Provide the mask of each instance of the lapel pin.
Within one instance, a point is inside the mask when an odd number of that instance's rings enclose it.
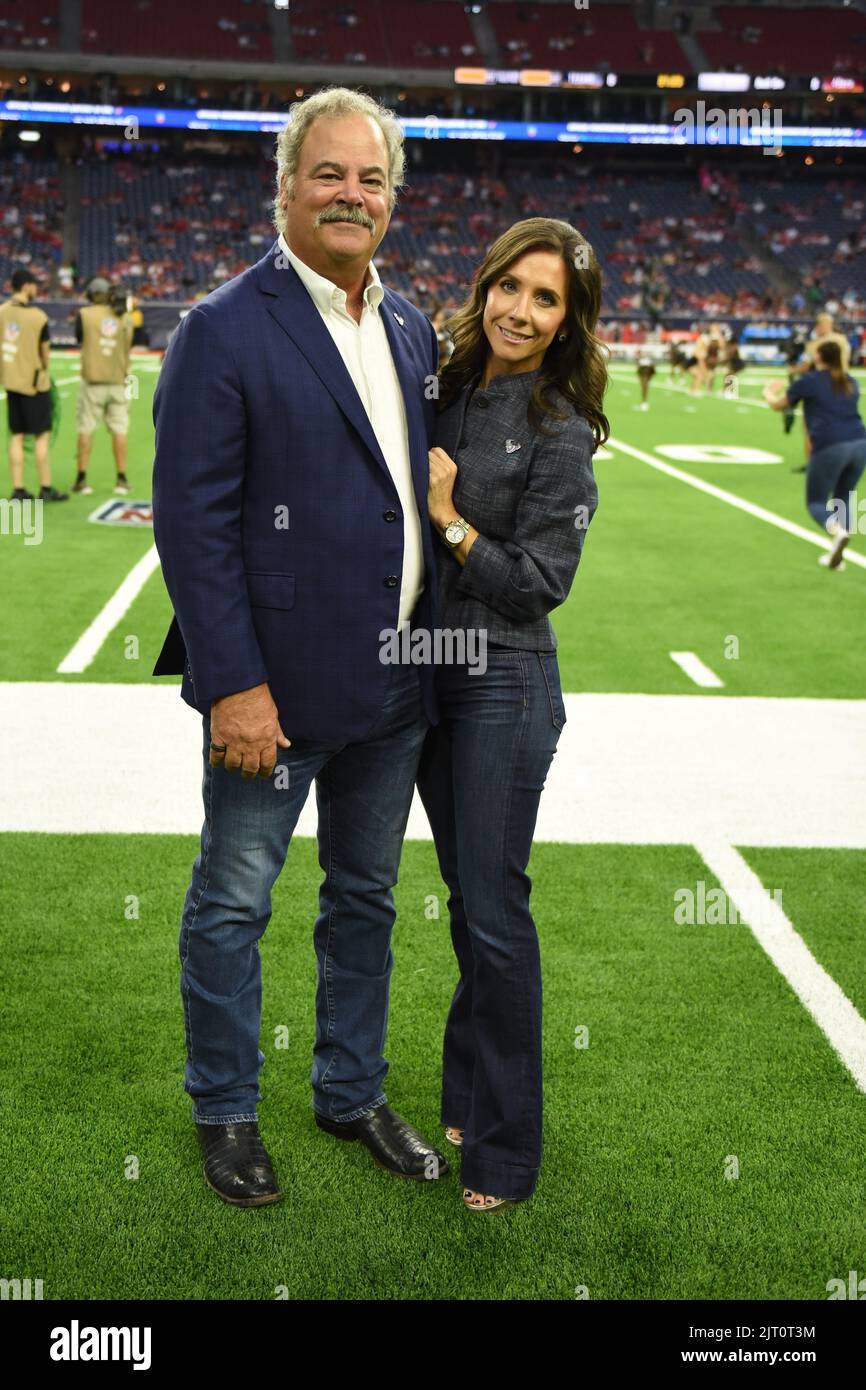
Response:
[[[404,321],[403,317],[394,310],[394,316],[398,323],[402,326],[404,325]]]
[[[521,444],[518,442],[508,438],[505,443],[506,450],[508,453],[512,453],[521,448]]]

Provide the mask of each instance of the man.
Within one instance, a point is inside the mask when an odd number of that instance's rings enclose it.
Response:
[[[90,303],[76,314],[75,327],[76,339],[81,347],[81,383],[78,400],[77,476],[71,491],[88,496],[93,490],[86,480],[93,435],[98,423],[104,422],[111,436],[116,475],[115,494],[126,495],[130,490],[126,473],[129,411],[126,383],[133,332],[132,317],[126,311],[125,297],[120,291],[113,294],[108,279],[96,276],[90,283],[86,293]]]
[[[49,375],[50,339],[47,314],[33,303],[38,290],[35,275],[23,266],[13,270],[11,279],[12,297],[0,309],[0,335],[2,339],[2,383],[7,395],[9,442],[9,458],[14,500],[32,499],[33,494],[24,488],[24,435],[34,436],[34,455],[40,487],[39,500],[55,502],[68,500],[69,494],[60,492],[52,486],[48,456],[48,446],[52,420],[51,384]]]
[[[315,1121],[328,1135],[363,1141],[380,1167],[421,1180],[447,1171],[446,1160],[388,1106],[384,1087],[393,894],[420,751],[429,722],[438,720],[431,667],[383,664],[381,636],[388,630],[435,627],[436,577],[433,535],[426,514],[433,407],[428,388],[437,368],[436,333],[418,309],[382,285],[371,258],[385,234],[403,174],[402,132],[393,117],[368,96],[336,87],[294,104],[277,144],[276,243],[258,264],[204,298],[183,318],[169,345],[155,395],[154,534],[176,614],[154,674],[183,672],[182,696],[203,714],[205,824],[182,916],[180,948],[187,1047],[185,1082],[205,1159],[205,1180],[226,1202],[254,1206],[282,1195],[257,1127],[261,979],[258,943],[270,919],[270,894],[313,779],[319,812],[320,910],[314,930],[318,977],[312,1081]]]

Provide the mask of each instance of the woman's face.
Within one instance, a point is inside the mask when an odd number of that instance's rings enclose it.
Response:
[[[488,289],[483,320],[483,328],[492,352],[503,371],[528,372],[540,366],[547,348],[562,325],[566,314],[568,286],[566,266],[561,256],[552,251],[538,250],[524,254],[494,280]]]

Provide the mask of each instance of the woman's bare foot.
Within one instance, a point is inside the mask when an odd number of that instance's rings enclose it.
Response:
[[[472,1189],[464,1188],[463,1195],[464,1204],[474,1210],[491,1210],[504,1205],[511,1205],[510,1199],[503,1199],[476,1192]]]

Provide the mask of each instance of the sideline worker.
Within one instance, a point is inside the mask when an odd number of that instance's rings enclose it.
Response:
[[[127,311],[126,296],[119,288],[112,289],[107,279],[96,277],[91,281],[86,294],[91,303],[79,311],[75,324],[76,339],[81,345],[81,383],[78,404],[77,476],[72,492],[88,496],[93,490],[86,480],[94,429],[103,421],[111,435],[117,478],[114,492],[122,495],[130,492],[126,472],[128,441],[128,399],[126,387],[130,349],[134,331],[132,317]]]
[[[0,309],[0,335],[2,339],[2,383],[7,395],[9,442],[9,458],[14,500],[31,499],[33,495],[23,485],[24,461],[24,435],[33,436],[35,460],[40,487],[39,499],[43,501],[66,501],[70,494],[58,492],[51,484],[48,448],[52,419],[52,408],[49,371],[50,338],[47,314],[33,303],[37,292],[36,276],[23,266],[13,270],[11,280],[12,296]]]

